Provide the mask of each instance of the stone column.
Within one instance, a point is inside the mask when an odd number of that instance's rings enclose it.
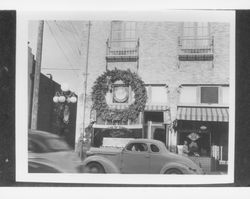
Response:
[[[179,85],[175,85],[177,84],[173,85],[168,85],[168,102],[170,110],[170,114],[171,120],[172,122],[176,120],[177,116],[177,107],[179,99]],[[169,145],[170,151],[175,152],[176,152],[177,134],[177,132],[172,128],[173,126],[171,125],[169,129]]]

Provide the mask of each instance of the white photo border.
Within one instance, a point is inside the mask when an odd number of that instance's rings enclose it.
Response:
[[[82,183],[115,184],[127,184],[174,185],[215,184],[234,183],[234,179],[235,129],[235,11],[207,11],[191,10],[187,11],[181,10],[168,10],[170,11],[148,12],[143,11],[139,12],[74,12],[70,11],[60,12],[17,12],[17,30],[16,63],[16,182],[36,182],[59,183]],[[28,116],[28,66],[28,49],[28,22],[31,20],[101,20],[125,20],[148,21],[210,21],[230,23],[230,84],[229,132],[228,173],[224,175],[180,175],[176,176],[156,175],[115,174],[54,174],[34,174],[28,173],[28,152],[27,148]]]

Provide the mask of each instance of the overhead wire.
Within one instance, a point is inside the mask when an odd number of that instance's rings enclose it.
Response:
[[[73,34],[73,38],[74,37],[76,42],[80,44],[80,47],[78,48],[80,56],[81,54],[81,50],[80,49],[82,44],[81,40],[82,41],[81,37],[73,24],[73,22],[69,21],[68,22],[72,28],[75,34]]]
[[[68,33],[72,33],[71,34],[75,40],[76,44],[80,44],[82,39],[75,27],[74,28],[73,22],[69,21],[68,20],[68,24],[66,21],[56,21],[59,26],[63,29],[67,30]],[[79,46],[77,45],[77,47],[81,47]]]
[[[79,76],[78,72],[77,74],[75,70],[75,69],[72,64],[70,60],[63,49],[63,48],[60,44],[60,43],[52,30],[52,29],[49,23],[48,22],[47,20],[46,23],[48,27],[50,32],[57,44],[57,45],[61,51],[63,55],[66,59],[69,64],[69,65],[73,70],[78,78]]]
[[[68,24],[69,24],[75,34],[75,37],[76,35],[81,42],[81,34],[79,33],[74,25],[73,21],[66,21],[68,22],[65,21],[66,26]]]
[[[58,25],[58,24],[55,20],[55,24],[57,28],[61,34],[64,39],[65,43],[66,41],[69,47],[70,47],[72,51],[74,56],[76,56],[78,64],[80,65],[80,61],[78,60],[80,60],[78,56],[80,56],[79,50],[77,46],[76,48],[78,49],[75,49],[75,46],[72,45],[71,41],[69,41],[67,36],[64,35],[64,33]]]
[[[70,29],[70,31],[68,32],[72,33],[72,35],[75,41],[75,43],[77,47],[76,46],[79,55],[83,54],[82,53],[80,49],[82,48],[81,45],[82,47],[82,42],[81,42],[82,40],[78,32],[75,27],[74,28],[73,22],[69,21],[67,24],[65,21],[59,21],[63,24],[65,24],[60,26],[68,30]]]
[[[74,25],[73,22],[69,21],[68,22],[72,28],[72,29],[80,41],[81,41],[81,36]]]

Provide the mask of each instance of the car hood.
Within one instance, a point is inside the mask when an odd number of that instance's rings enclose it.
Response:
[[[80,160],[76,153],[73,151],[60,151],[60,152],[40,153],[29,153],[29,154],[28,158],[30,162],[34,162],[44,164],[52,167],[56,169],[61,172],[66,173],[74,173],[78,172],[77,168],[81,165],[81,161]]]

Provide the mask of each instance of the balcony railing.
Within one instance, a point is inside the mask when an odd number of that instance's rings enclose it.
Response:
[[[178,43],[179,49],[179,60],[182,61],[212,61],[214,57],[214,41],[213,37],[200,37],[196,38],[190,37],[179,37]]]
[[[139,58],[139,39],[137,40],[127,40],[121,41],[123,40],[116,41],[112,41],[108,39],[106,43],[107,45],[106,54],[106,58],[107,62],[136,62]]]

